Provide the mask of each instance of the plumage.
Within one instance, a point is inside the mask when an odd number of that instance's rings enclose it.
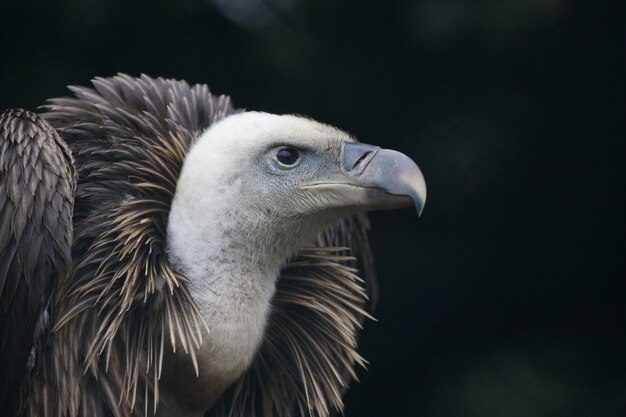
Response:
[[[21,339],[10,356],[16,359],[35,344],[38,372],[22,367],[22,380],[27,375],[21,400],[24,416],[78,416],[203,415],[212,417],[277,416],[325,417],[343,409],[342,395],[355,375],[354,366],[366,363],[356,350],[358,331],[368,316],[368,291],[375,287],[366,216],[352,207],[325,209],[341,194],[326,182],[300,186],[281,169],[259,171],[260,162],[250,155],[266,155],[272,134],[283,132],[280,141],[304,147],[313,140],[310,161],[341,161],[343,149],[355,140],[335,128],[295,117],[245,113],[233,107],[228,97],[212,95],[206,86],[159,78],[121,76],[94,79],[92,88],[70,87],[74,97],[49,100],[42,118],[18,110],[0,118],[0,168],[5,175],[0,186],[0,216],[0,286],[4,316],[0,322],[1,348],[15,340],[7,335],[15,329],[15,308],[28,308],[28,335],[54,292],[52,331],[39,331],[46,336],[46,343]],[[343,174],[355,179],[373,158],[397,157],[371,146],[351,161]],[[9,262],[38,252],[54,259],[44,278],[31,261],[19,265],[21,276]],[[351,204],[371,204],[382,195],[369,183]],[[405,205],[407,200],[394,195],[393,183],[385,207]],[[299,171],[308,178],[327,169],[303,164]],[[426,198],[420,172],[409,166],[420,182],[417,198]],[[221,172],[238,172],[216,183]],[[75,193],[73,166],[78,174]],[[0,366],[8,366],[4,355]],[[73,237],[71,260],[68,251]],[[68,220],[73,206],[73,221]]]
[[[18,396],[28,383],[45,343],[49,317],[52,313],[51,298],[59,279],[64,276],[71,262],[70,248],[72,240],[72,210],[74,195],[75,178],[71,154],[66,145],[49,125],[32,113],[21,110],[10,110],[0,114],[0,359],[0,409],[3,415],[10,415],[16,412]]]

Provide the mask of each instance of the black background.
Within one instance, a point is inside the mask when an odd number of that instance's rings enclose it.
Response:
[[[301,113],[346,129],[362,141],[400,150],[417,160],[428,182],[428,201],[421,220],[410,210],[372,214],[372,238],[380,281],[380,298],[375,321],[368,323],[361,339],[362,352],[371,363],[346,395],[346,416],[505,417],[582,416],[626,416],[625,274],[623,193],[624,189],[624,72],[617,67],[624,61],[624,11],[608,4],[562,0],[426,0],[418,1],[214,0],[104,0],[0,1],[0,108],[22,106],[33,110],[47,98],[67,94],[66,84],[86,85],[93,76],[109,76],[119,72],[179,78],[210,85],[212,92],[230,94],[237,106],[278,113]]]

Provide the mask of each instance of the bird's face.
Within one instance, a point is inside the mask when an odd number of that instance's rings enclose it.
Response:
[[[304,218],[311,220],[318,219],[325,223],[354,212],[378,209],[390,209],[414,204],[420,214],[426,197],[426,190],[423,176],[415,163],[401,153],[359,143],[342,130],[298,116],[248,112],[231,116],[214,125],[203,134],[189,153],[179,180],[177,194],[184,193],[191,199],[211,206],[216,205],[242,210],[260,221],[298,223]]]

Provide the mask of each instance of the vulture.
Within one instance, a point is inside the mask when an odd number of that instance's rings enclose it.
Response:
[[[190,85],[184,81],[119,74],[110,78],[94,78],[91,88],[70,87],[72,97],[50,99],[38,115],[22,109],[7,110],[0,115],[0,415],[12,417],[128,417],[132,416],[185,417],[327,417],[343,411],[342,397],[359,366],[366,364],[357,351],[358,332],[369,313],[375,285],[366,211],[414,206],[420,214],[427,194],[424,179],[417,165],[402,153],[361,143],[344,131],[299,115],[280,115],[236,109],[228,96],[211,94],[206,85]]]

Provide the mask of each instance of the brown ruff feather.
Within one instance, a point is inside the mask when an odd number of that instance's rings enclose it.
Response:
[[[75,158],[78,175],[74,221],[73,271],[59,285],[56,301],[57,316],[42,370],[33,383],[27,405],[28,416],[130,416],[152,414],[158,405],[158,382],[164,354],[169,348],[185,350],[195,364],[195,351],[202,342],[201,329],[204,324],[187,289],[187,279],[169,266],[165,237],[168,214],[184,158],[199,134],[215,121],[236,112],[227,96],[212,96],[207,87],[179,81],[122,75],[93,81],[94,89],[71,87],[75,97],[50,100],[44,117],[69,145]],[[370,284],[374,282],[368,243],[366,216],[360,215],[342,221],[317,236],[317,247],[305,249],[284,270],[278,282],[265,340],[252,366],[207,415],[212,417],[291,416],[327,417],[343,407],[342,396],[351,379],[356,378],[353,366],[365,363],[356,351],[357,333],[366,316],[367,293],[356,269],[358,255]]]

